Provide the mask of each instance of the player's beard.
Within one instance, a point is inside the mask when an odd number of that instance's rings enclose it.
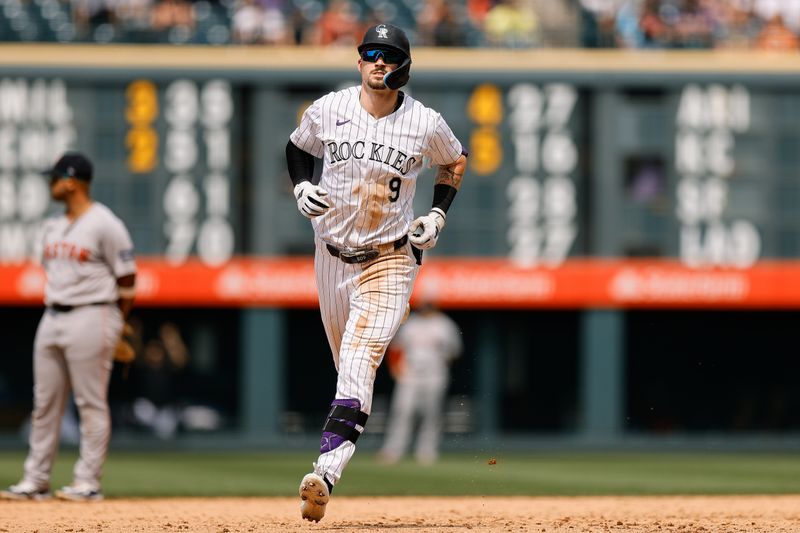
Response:
[[[367,85],[370,89],[377,90],[385,90],[386,88],[383,78],[387,72],[384,71],[373,71],[370,75],[367,80]],[[371,76],[377,72],[380,73],[381,77],[379,81],[375,81]]]

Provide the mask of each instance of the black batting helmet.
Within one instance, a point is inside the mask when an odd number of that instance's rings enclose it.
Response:
[[[385,75],[384,82],[387,87],[394,90],[398,89],[403,86],[409,81],[411,61],[410,47],[408,38],[403,30],[390,24],[381,23],[370,27],[366,32],[358,49],[359,54],[366,49],[374,47],[389,48],[400,52],[405,55],[405,59],[396,69]]]

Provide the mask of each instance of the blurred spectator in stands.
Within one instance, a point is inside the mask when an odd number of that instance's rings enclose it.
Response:
[[[397,18],[399,9],[396,3],[391,3],[387,0],[371,0],[367,2],[368,6],[368,10],[365,16],[360,17],[361,25],[364,29],[378,24],[385,23],[398,24]],[[409,33],[414,31],[414,26],[405,22],[401,23],[410,28],[405,32]],[[411,33],[410,37],[412,40],[416,38],[415,34]],[[421,4],[425,0],[419,0]]]
[[[477,28],[482,28],[485,21],[485,18],[488,12],[494,4],[493,0],[467,0],[466,4],[467,14],[473,26]]]
[[[579,46],[580,38],[580,13],[578,0],[531,0],[535,12],[539,20],[540,41],[542,46],[553,47],[569,47],[573,48]]]
[[[262,37],[261,42],[264,44],[287,44],[291,42],[286,19],[283,13],[281,2],[274,0],[269,0],[264,7],[264,15],[262,21]]]
[[[255,0],[242,0],[238,4],[231,21],[233,42],[247,44],[251,44],[259,42],[261,38],[262,26],[263,10],[260,4]]]
[[[780,14],[782,18],[783,24],[796,33],[800,32],[800,2],[797,0],[751,0],[753,4],[752,6],[754,13],[764,21],[772,21],[776,14]]]
[[[580,0],[581,18],[581,42],[584,47],[593,48],[605,48],[617,46],[615,21],[617,12],[620,6],[621,0]]]
[[[417,25],[418,45],[425,46],[464,46],[466,42],[464,27],[457,17],[449,0],[427,0],[417,14]]]
[[[800,33],[800,2],[794,0],[782,4],[783,8],[782,13],[783,21],[790,29],[796,33]]]
[[[643,46],[646,48],[663,48],[669,46],[671,39],[671,28],[667,26],[661,17],[660,10],[661,4],[660,0],[645,0],[639,22],[639,26],[641,30],[643,38]]]
[[[324,45],[337,45],[355,47],[360,42],[363,32],[363,27],[354,6],[350,0],[331,0],[327,8],[319,18],[315,26],[311,44]]]
[[[539,43],[539,23],[538,18],[529,0],[498,0],[497,4],[487,12],[484,22],[484,29],[488,45],[515,48],[522,48],[534,46]]]
[[[784,22],[783,17],[780,13],[776,13],[766,23],[757,38],[754,47],[762,50],[785,51],[797,51],[800,47],[800,41],[797,36]]]
[[[272,0],[240,0],[232,19],[233,41],[238,43],[249,44],[287,44],[290,39],[286,21],[279,2]]]
[[[684,48],[712,48],[714,44],[714,34],[717,22],[710,0],[683,0],[675,29],[677,38],[677,46]]]
[[[146,40],[145,36],[150,30],[150,15],[153,5],[153,0],[118,0],[115,10],[116,20],[125,33],[138,40]]]
[[[751,0],[731,0],[727,2],[721,2],[721,21],[715,44],[716,47],[733,48],[743,49],[751,47],[755,41],[761,29],[761,20],[753,13]]]
[[[151,14],[151,25],[153,30],[162,32],[174,28],[180,28],[189,30],[195,26],[194,13],[191,4],[186,0],[158,0],[158,2],[153,8]]]
[[[625,0],[618,8],[615,19],[615,24],[617,35],[617,43],[619,47],[626,48],[640,48],[644,46],[645,42],[645,38],[640,23],[640,10],[638,0]]]
[[[114,24],[114,9],[113,0],[72,0],[72,12],[77,34],[81,38],[87,38],[92,39],[94,29],[103,24]]]
[[[311,41],[310,35],[313,33],[313,23],[307,18],[302,9],[296,6],[294,2],[288,2],[287,30],[287,39],[290,44],[301,45]]]

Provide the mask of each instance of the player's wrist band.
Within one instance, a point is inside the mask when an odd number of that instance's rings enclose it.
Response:
[[[447,184],[436,184],[434,187],[434,191],[432,207],[440,209],[444,213],[446,213],[450,206],[457,192],[457,189]]]
[[[434,213],[441,217],[443,221],[446,220],[446,214],[443,210],[438,207],[432,207],[430,214]]]
[[[129,287],[125,287],[119,286],[118,289],[118,297],[125,299],[130,299],[135,297],[136,293],[136,286],[135,284]]]

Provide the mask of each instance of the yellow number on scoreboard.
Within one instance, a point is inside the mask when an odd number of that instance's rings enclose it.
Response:
[[[128,170],[134,173],[147,173],[153,171],[158,163],[158,135],[153,126],[159,111],[157,90],[155,84],[146,80],[137,80],[128,85],[126,92],[127,105],[125,111],[125,117],[130,127],[126,136],[125,142],[128,153]]]
[[[478,124],[482,126],[497,126],[502,122],[503,116],[503,111],[502,94],[500,90],[497,86],[490,84],[484,84],[479,86],[475,89],[470,97],[467,107],[467,112],[470,119]]]
[[[467,113],[469,117],[476,125],[470,136],[470,170],[479,175],[487,175],[497,170],[502,162],[503,153],[500,135],[498,128],[502,122],[504,112],[501,90],[494,84],[482,84],[473,91],[467,104]]]
[[[125,112],[125,117],[128,123],[132,126],[138,126],[149,125],[157,118],[158,112],[158,100],[156,87],[152,82],[144,80],[138,80],[133,82],[127,87],[126,94],[127,104]]]
[[[153,171],[157,165],[158,159],[158,134],[152,127],[134,127],[128,131],[125,141],[128,152],[128,157],[127,161],[129,170],[134,173],[147,173]]]
[[[502,162],[503,152],[501,142],[500,135],[496,128],[488,127],[482,127],[473,130],[470,139],[470,167],[472,171],[479,175],[487,175],[497,170]]]

